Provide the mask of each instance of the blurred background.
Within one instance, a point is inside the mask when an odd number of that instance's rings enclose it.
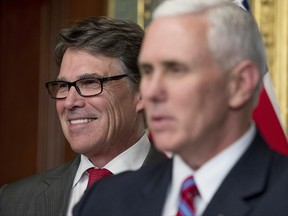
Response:
[[[162,0],[34,0],[0,0],[0,186],[57,166],[75,157],[62,133],[55,108],[55,101],[49,98],[44,85],[48,81],[56,78],[58,71],[54,63],[53,50],[54,41],[57,31],[61,28],[71,24],[79,19],[91,16],[108,16],[133,20],[144,28],[149,22],[152,11]],[[261,28],[267,49],[269,69],[279,104],[283,124],[287,129],[288,73],[288,0],[250,0],[250,4],[252,12]]]

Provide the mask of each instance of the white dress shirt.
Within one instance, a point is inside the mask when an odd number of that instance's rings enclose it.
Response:
[[[151,144],[147,135],[148,134],[144,134],[138,142],[122,153],[116,157],[103,167],[107,169],[113,173],[113,174],[117,174],[129,170],[136,170],[140,168],[145,160],[149,152]],[[69,204],[67,212],[67,216],[72,216],[72,211],[74,206],[79,202],[87,187],[89,177],[88,174],[87,169],[95,167],[87,157],[81,154],[81,160],[77,171],[74,180],[71,190],[69,201]]]
[[[212,158],[204,164],[196,171],[192,170],[182,159],[179,155],[175,155],[173,159],[172,178],[171,184],[168,190],[167,196],[164,205],[162,213],[163,216],[175,216],[178,210],[178,206],[180,201],[180,192],[182,184],[187,177],[193,175],[200,195],[195,198],[194,202],[197,216],[201,216],[214,195],[227,175],[235,164],[240,158],[244,154],[245,150],[249,147],[256,133],[256,128],[254,124],[251,124],[249,130],[239,139],[230,146]]]

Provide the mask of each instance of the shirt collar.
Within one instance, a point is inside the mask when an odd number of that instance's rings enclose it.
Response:
[[[107,164],[105,166],[106,169],[110,170],[113,174],[117,174],[128,170],[136,170],[140,168],[144,162],[149,152],[151,145],[148,137],[146,133],[145,133],[138,142],[133,145],[128,149],[113,159]]]
[[[83,175],[88,175],[85,171],[90,168],[93,168],[94,166],[90,160],[85,156],[81,154],[81,158],[80,163],[78,167],[78,169],[76,173],[72,187],[76,187],[75,186],[79,181]]]
[[[172,176],[171,189],[174,188],[169,192],[174,193],[170,196],[178,197],[180,192],[183,181],[189,176],[193,175],[201,198],[201,204],[197,206],[197,214],[203,211],[212,198],[222,182],[232,168],[252,142],[252,140],[256,133],[256,128],[253,122],[248,131],[237,140],[234,143],[201,166],[197,171],[192,170],[182,159],[179,155],[175,155],[173,161],[173,172]]]
[[[107,164],[103,167],[105,168],[112,172],[113,174],[117,174],[128,170],[136,170],[140,168],[145,160],[149,152],[150,148],[151,145],[148,137],[146,133],[140,138],[140,140],[125,151],[113,159]],[[81,160],[73,182],[73,188],[79,182],[83,175],[88,175],[86,171],[87,169],[95,167],[91,161],[85,156],[81,154]]]
[[[207,205],[210,201],[220,186],[224,179],[228,174],[232,168],[244,153],[251,144],[254,137],[256,133],[256,128],[254,124],[251,124],[249,130],[231,145],[219,154],[214,157],[207,162],[198,170],[196,172],[194,176],[202,201]]]

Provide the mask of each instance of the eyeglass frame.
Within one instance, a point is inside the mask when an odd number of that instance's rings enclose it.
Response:
[[[79,95],[83,97],[91,97],[99,95],[103,92],[103,83],[106,82],[115,80],[119,80],[126,77],[130,77],[130,76],[126,74],[123,74],[119,75],[107,77],[98,78],[82,78],[75,81],[74,82],[62,81],[59,80],[46,82],[45,85],[51,98],[59,100],[67,98],[70,88],[73,86],[76,90]],[[82,94],[80,89],[77,85],[77,81],[78,82],[84,80],[97,80],[101,83],[100,84],[101,89],[99,93],[91,95],[84,95]],[[56,83],[60,83],[58,82],[62,82],[67,84],[68,86],[67,96],[65,97],[54,97],[49,89],[50,84]]]

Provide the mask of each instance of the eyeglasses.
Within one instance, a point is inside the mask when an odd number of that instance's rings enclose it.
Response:
[[[102,93],[103,89],[103,83],[106,82],[114,80],[119,80],[123,78],[129,76],[125,74],[122,75],[119,75],[115,76],[100,78],[84,78],[77,80],[74,82],[58,81],[54,81],[48,82],[45,84],[48,91],[48,92],[53,99],[65,99],[68,95],[69,91],[72,86],[75,87],[75,88],[79,95],[83,96],[84,97],[89,97],[98,95]]]

